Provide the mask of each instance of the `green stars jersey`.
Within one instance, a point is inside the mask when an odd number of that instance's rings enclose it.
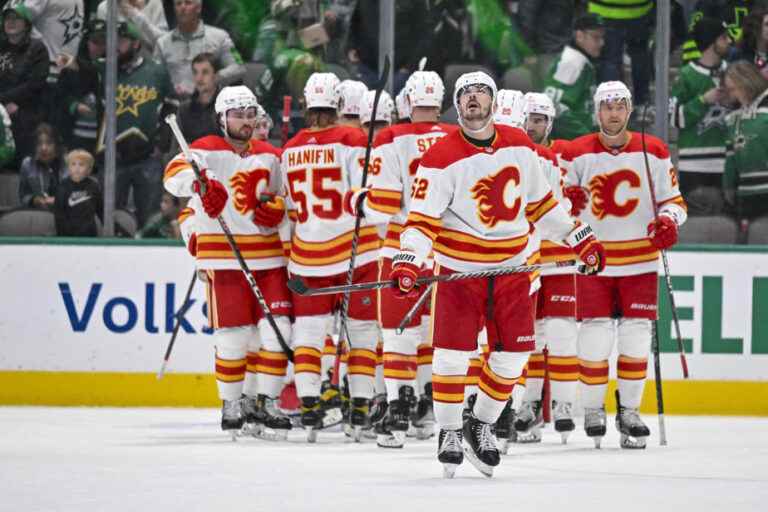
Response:
[[[593,96],[596,86],[596,77],[595,68],[588,56],[581,51],[567,44],[557,61],[552,66],[544,82],[544,91],[552,100],[557,111],[557,115],[553,128],[552,138],[559,138],[571,140],[579,136],[592,132],[594,127],[593,118]]]

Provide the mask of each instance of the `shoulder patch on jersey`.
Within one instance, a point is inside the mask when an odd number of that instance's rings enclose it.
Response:
[[[585,66],[592,66],[587,56],[581,52],[569,46],[565,46],[559,60],[558,60],[553,77],[555,81],[568,85],[572,85],[576,82]]]

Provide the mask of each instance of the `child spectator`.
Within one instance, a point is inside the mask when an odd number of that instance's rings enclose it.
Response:
[[[61,160],[61,145],[56,131],[49,125],[45,123],[41,123],[34,132],[36,142],[34,155],[25,157],[20,170],[19,196],[21,205],[31,207],[45,209],[52,209],[59,184],[66,175],[66,169]]]
[[[90,176],[94,163],[94,158],[88,151],[81,149],[76,149],[67,153],[66,162],[70,176],[63,180],[56,193],[54,208],[57,236],[66,236],[93,237],[98,236],[98,231],[95,216],[102,218],[103,204],[103,196],[98,182]]]
[[[136,234],[136,238],[156,238],[181,239],[181,234],[178,220],[178,216],[181,209],[180,199],[174,196],[169,193],[165,192],[162,197],[160,205],[160,211],[155,214],[150,218],[145,226]]]

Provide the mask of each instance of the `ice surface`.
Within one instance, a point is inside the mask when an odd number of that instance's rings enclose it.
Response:
[[[219,410],[210,409],[0,408],[0,511],[216,511],[237,509],[244,511],[403,511],[413,512],[480,511],[493,512],[547,510],[567,512],[591,511],[717,511],[768,510],[768,419],[720,417],[667,417],[668,447],[659,447],[656,417],[645,417],[653,432],[647,451],[620,450],[612,420],[601,451],[594,449],[579,427],[565,447],[551,430],[546,431],[542,445],[513,445],[492,479],[484,478],[467,462],[458,469],[455,480],[444,480],[435,456],[436,441],[410,441],[403,450],[382,450],[372,440],[360,445],[346,442],[341,433],[321,433],[317,445],[306,445],[302,431],[292,432],[288,442],[280,443],[244,438],[233,444],[218,428]]]

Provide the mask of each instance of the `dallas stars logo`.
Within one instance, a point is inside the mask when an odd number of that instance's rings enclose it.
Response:
[[[70,16],[66,18],[62,17],[58,20],[64,27],[63,42],[63,46],[65,46],[73,40],[81,35],[83,24],[83,16],[79,11],[78,6],[75,6],[74,10]]]
[[[154,87],[149,88],[146,86],[139,87],[130,85],[119,84],[116,96],[117,108],[116,115],[119,116],[124,113],[129,113],[138,118],[139,116],[139,108],[145,103],[157,99],[158,93]]]

